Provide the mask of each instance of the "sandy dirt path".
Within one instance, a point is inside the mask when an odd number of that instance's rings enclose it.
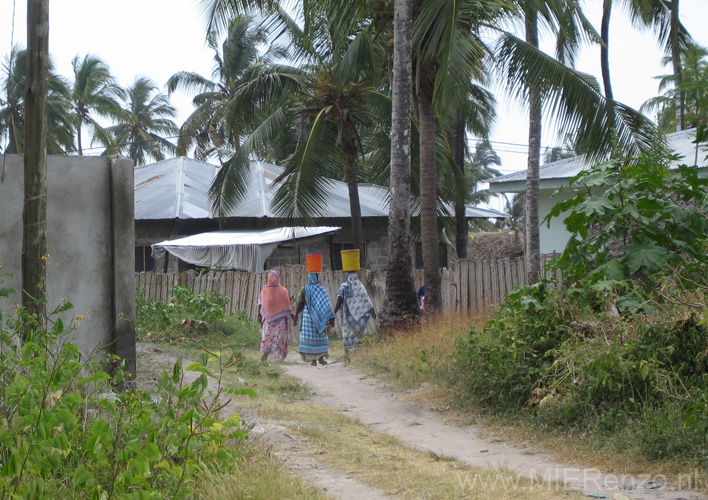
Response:
[[[707,500],[706,496],[694,491],[674,490],[660,478],[606,474],[596,469],[585,469],[556,462],[546,455],[535,450],[508,442],[493,442],[480,438],[478,430],[473,427],[458,427],[444,423],[439,413],[422,405],[403,401],[392,392],[382,387],[378,379],[364,376],[359,372],[341,363],[315,367],[302,363],[282,365],[286,373],[303,381],[313,390],[310,403],[334,407],[378,431],[392,435],[409,445],[419,449],[454,458],[469,465],[494,469],[505,468],[526,477],[560,482],[570,488],[579,490],[590,497],[601,498],[624,498],[654,500]]]
[[[385,388],[378,379],[366,376],[342,363],[314,367],[300,362],[290,362],[279,365],[288,375],[298,378],[313,391],[308,403],[332,407],[380,432],[389,434],[414,448],[452,458],[473,466],[494,469],[504,468],[536,480],[558,481],[591,497],[600,498],[656,500],[708,500],[706,496],[696,492],[669,489],[659,478],[632,477],[604,474],[595,469],[585,469],[558,463],[543,453],[510,442],[492,441],[480,438],[478,430],[471,426],[463,427],[446,424],[439,413],[424,405],[407,402],[393,391]],[[240,413],[251,426],[250,438],[271,446],[275,454],[280,457],[291,471],[324,490],[333,498],[340,500],[384,500],[390,498],[381,491],[364,484],[342,471],[328,467],[306,451],[301,440],[294,438],[280,422],[253,415],[232,403],[222,411]],[[170,349],[161,349],[150,344],[138,343],[137,350],[139,382],[148,385],[164,369],[170,369],[181,353]],[[188,371],[185,378],[191,379],[197,375]],[[183,367],[190,363],[185,359]]]

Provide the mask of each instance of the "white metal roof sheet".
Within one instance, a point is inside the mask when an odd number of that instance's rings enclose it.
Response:
[[[159,247],[203,247],[245,245],[264,245],[305,238],[331,233],[339,231],[342,227],[332,226],[327,226],[301,227],[285,227],[270,229],[236,230],[223,230],[201,233],[171,240],[162,241],[153,245]]]
[[[708,167],[705,151],[698,151],[696,159],[696,146],[693,142],[695,138],[695,128],[666,135],[668,145],[681,159],[677,162],[672,162],[674,167],[683,164],[697,165],[702,168]],[[570,179],[591,166],[584,155],[574,157],[560,160],[541,166],[539,170],[539,178],[540,182],[559,179]],[[505,187],[500,184],[526,182],[526,170],[497,177],[489,180],[491,191],[503,191]]]

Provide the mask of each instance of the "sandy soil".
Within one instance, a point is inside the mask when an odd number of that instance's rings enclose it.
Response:
[[[585,469],[555,462],[548,456],[536,450],[509,442],[484,440],[475,427],[460,427],[445,423],[438,412],[421,404],[407,402],[397,394],[382,386],[379,380],[365,376],[342,363],[314,367],[306,363],[294,362],[281,365],[286,373],[301,380],[312,390],[311,403],[335,408],[380,432],[389,434],[416,448],[452,458],[473,466],[489,468],[493,470],[503,468],[536,480],[557,481],[590,497],[598,498],[664,500],[708,500],[706,496],[694,491],[674,490],[659,477],[649,477],[606,474],[596,469]],[[253,425],[252,437],[272,445],[275,453],[285,460],[291,470],[327,491],[332,497],[340,500],[379,499],[387,498],[382,492],[360,483],[340,471],[329,469],[314,458],[301,453],[300,443],[295,439],[277,422],[250,417]],[[138,344],[138,374],[143,383],[147,382],[165,367],[171,367],[178,353],[156,348],[150,345]]]

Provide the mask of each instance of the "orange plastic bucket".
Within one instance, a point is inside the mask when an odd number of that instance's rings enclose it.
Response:
[[[305,254],[306,262],[306,268],[308,272],[322,272],[322,254]]]
[[[351,249],[347,250],[341,250],[342,270],[345,271],[358,271],[360,268],[360,253],[359,249]]]

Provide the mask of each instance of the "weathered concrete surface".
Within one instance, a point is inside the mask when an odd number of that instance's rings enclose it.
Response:
[[[47,292],[50,311],[67,301],[74,305],[73,309],[59,315],[67,326],[75,326],[68,336],[69,340],[76,343],[84,353],[89,353],[97,346],[112,344],[112,351],[127,360],[131,371],[135,369],[134,287],[133,161],[95,157],[49,156],[47,170]],[[23,158],[19,155],[0,156],[0,264],[5,264],[0,273],[0,287],[21,288],[22,212],[24,191]],[[22,300],[18,292],[7,299],[0,299],[0,309],[9,312]]]

